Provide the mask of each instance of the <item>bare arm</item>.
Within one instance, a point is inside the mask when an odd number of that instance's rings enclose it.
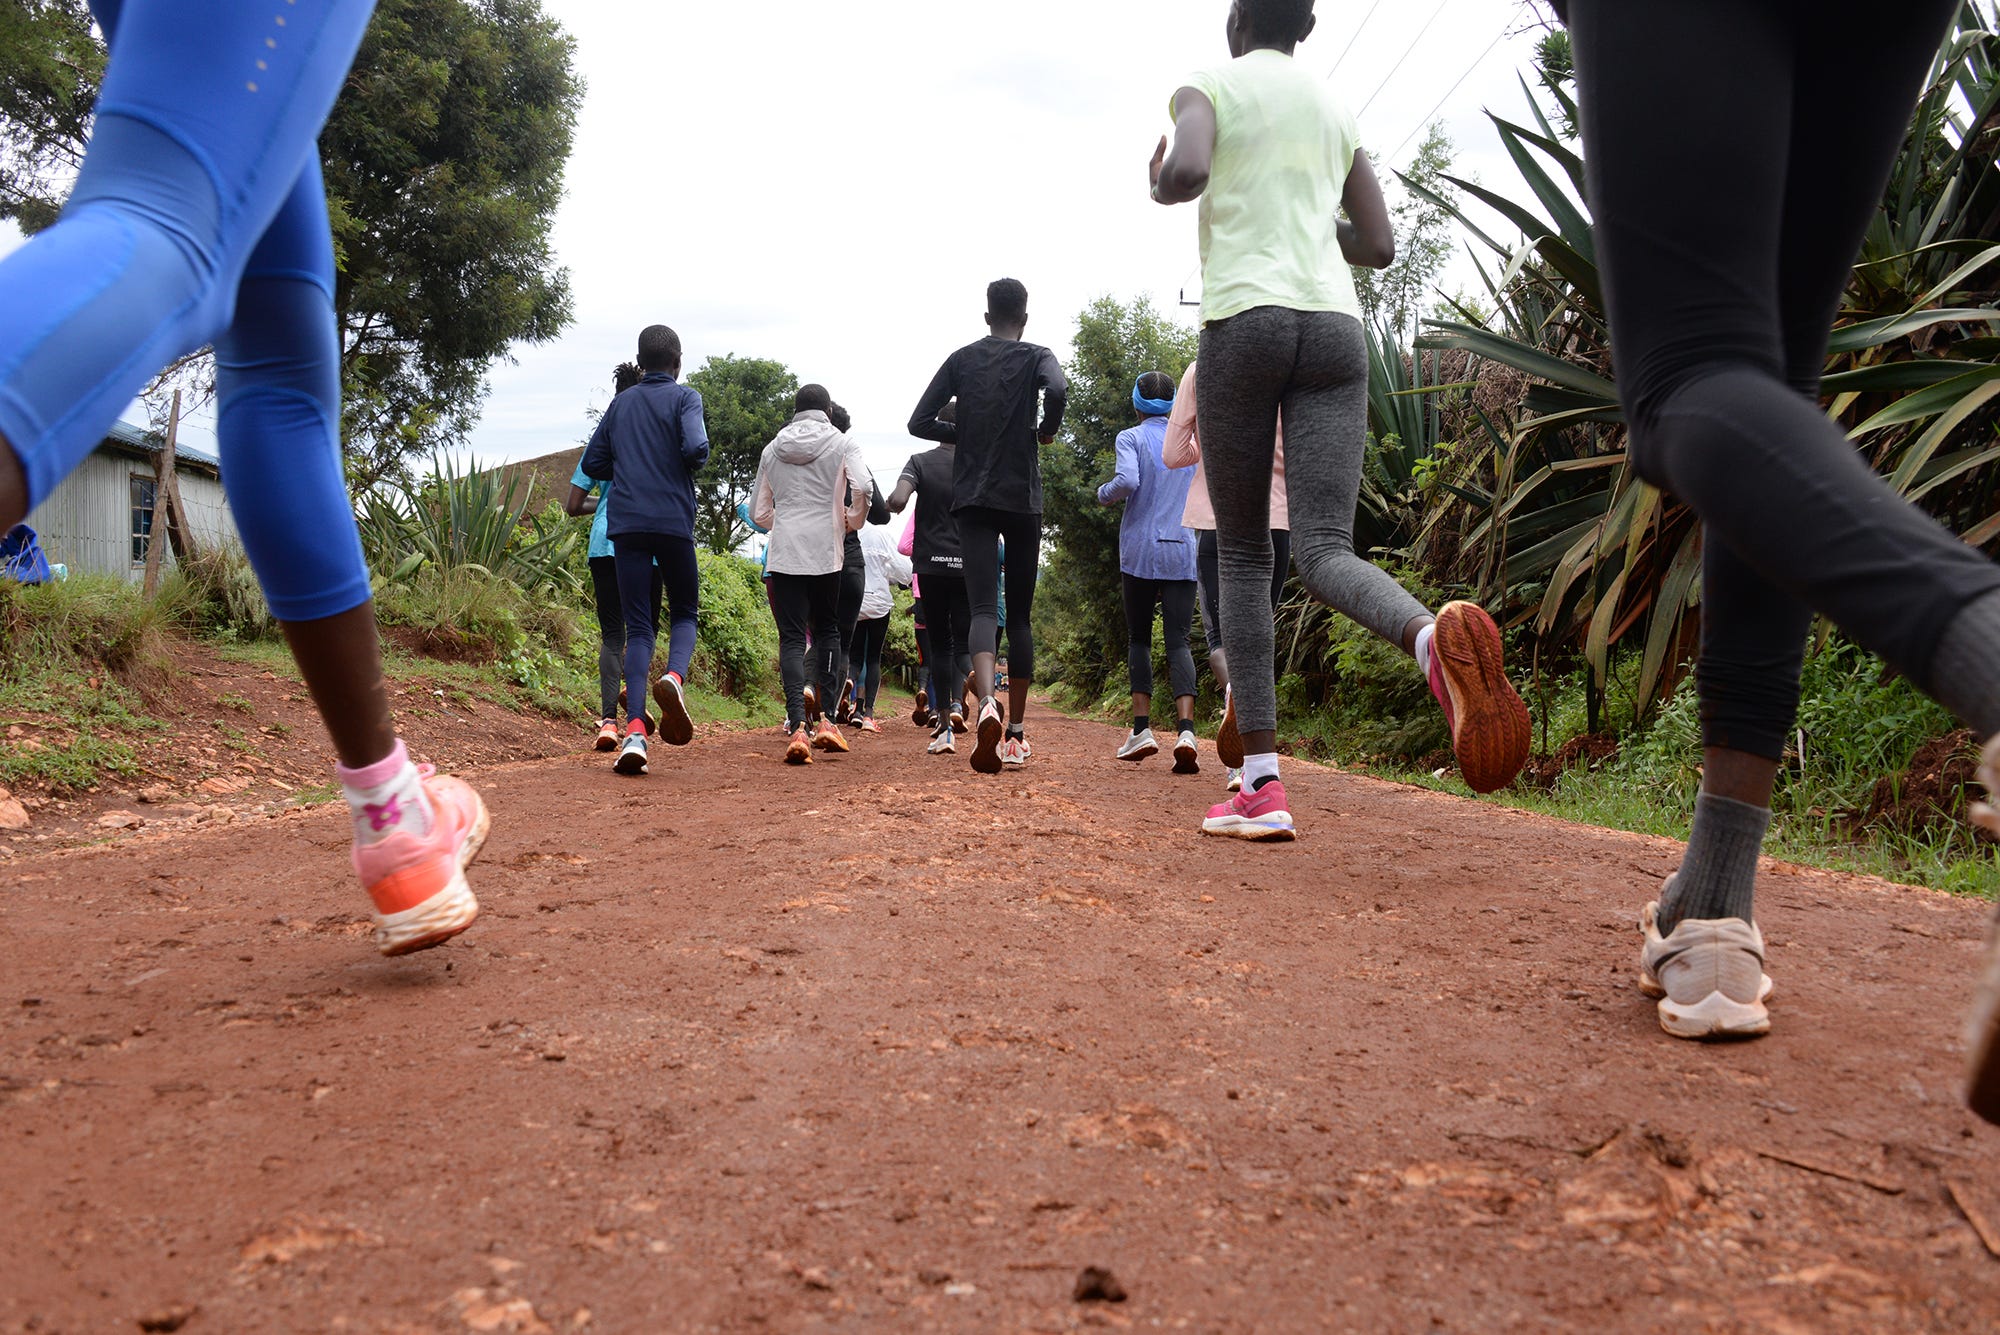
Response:
[[[906,471],[900,478],[896,486],[887,499],[888,508],[895,513],[902,513],[907,507],[916,490],[914,481]]]
[[[1379,270],[1387,268],[1395,260],[1395,239],[1385,200],[1378,180],[1366,153],[1357,149],[1345,186],[1341,207],[1348,217],[1338,223],[1338,236],[1343,255],[1350,264]]]
[[[581,517],[595,514],[599,506],[598,498],[582,488],[572,485],[564,505],[565,512],[572,517]]]
[[[1177,90],[1174,101],[1176,128],[1170,151],[1168,139],[1163,135],[1150,166],[1153,199],[1164,205],[1176,205],[1197,199],[1207,189],[1212,169],[1217,130],[1215,107],[1206,95],[1190,86]]]

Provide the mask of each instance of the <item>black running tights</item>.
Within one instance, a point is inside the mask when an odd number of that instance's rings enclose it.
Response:
[[[1642,476],[1691,505],[1704,520],[1703,641],[1698,672],[1706,745],[1779,760],[1796,714],[1800,670],[1812,612],[1817,611],[1928,690],[1937,640],[1961,608],[2000,586],[2000,568],[1900,498],[1872,470],[1818,404],[1828,338],[1869,223],[1875,217],[1928,67],[1958,0],[1760,0],[1570,0],[1596,238],[1634,464]],[[1867,77],[1851,77],[1854,52],[1866,53]]]
[[[1031,621],[1041,542],[1041,515],[969,507],[956,511],[964,566],[964,582],[971,609],[970,653],[997,655],[1000,624],[1000,588],[999,547],[1003,540],[1006,546],[1005,591],[1009,681],[1034,682],[1034,643]]]

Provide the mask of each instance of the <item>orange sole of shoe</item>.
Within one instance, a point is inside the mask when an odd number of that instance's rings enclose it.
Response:
[[[1490,793],[1510,784],[1525,763],[1531,742],[1531,723],[1527,707],[1504,672],[1502,635],[1490,616],[1471,603],[1450,603],[1438,613],[1433,650],[1440,658],[1455,717],[1454,748],[1462,778],[1475,792]]]
[[[1226,768],[1239,769],[1244,766],[1244,752],[1232,697],[1217,734],[1216,745],[1218,758]]]

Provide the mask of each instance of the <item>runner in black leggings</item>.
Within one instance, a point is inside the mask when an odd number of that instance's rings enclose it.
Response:
[[[1030,626],[1041,539],[1042,490],[1037,445],[1053,443],[1064,413],[1068,383],[1052,351],[1022,340],[1028,317],[1026,287],[1014,279],[1001,279],[988,286],[986,321],[992,334],[955,352],[938,371],[912,416],[909,428],[913,435],[956,445],[953,505],[958,526],[966,590],[971,608],[971,644],[980,708],[972,767],[980,773],[998,773],[1004,767],[1026,765],[1030,752],[1024,736],[1024,712],[1034,675],[1034,642]],[[1004,541],[1014,554],[1005,568],[1010,701],[1005,727],[993,695],[999,636],[1000,544]],[[938,414],[955,395],[958,401],[956,424],[943,421]]]
[[[1662,1026],[1684,1038],[1765,1032],[1763,942],[1753,923],[1753,880],[1775,775],[1794,721],[1803,653],[1813,612],[1824,614],[1990,738],[2000,730],[2000,568],[1900,498],[1870,469],[1817,401],[1828,335],[1955,0],[1908,0],[1892,6],[1852,1],[1570,0],[1598,251],[1635,465],[1644,477],[1695,507],[1706,525],[1700,688],[1706,752],[1702,793],[1685,862],[1646,912],[1641,984],[1661,999]],[[1995,959],[1974,1020],[1973,1109],[2000,1120],[2000,959]],[[1866,52],[1866,78],[1842,76],[1855,51]],[[2000,750],[1989,744],[1981,776],[1991,787]]]

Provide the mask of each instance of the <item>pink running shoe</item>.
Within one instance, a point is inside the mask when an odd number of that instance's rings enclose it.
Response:
[[[1247,786],[1224,803],[1211,808],[1203,824],[1204,834],[1264,841],[1292,840],[1297,836],[1282,782],[1274,779],[1253,792]]]
[[[433,828],[427,838],[399,832],[378,843],[353,848],[353,864],[375,906],[375,942],[382,955],[394,957],[432,948],[469,928],[480,910],[463,872],[484,845],[491,823],[482,799],[468,784],[454,777],[437,775],[430,765],[418,769],[434,812]]]

